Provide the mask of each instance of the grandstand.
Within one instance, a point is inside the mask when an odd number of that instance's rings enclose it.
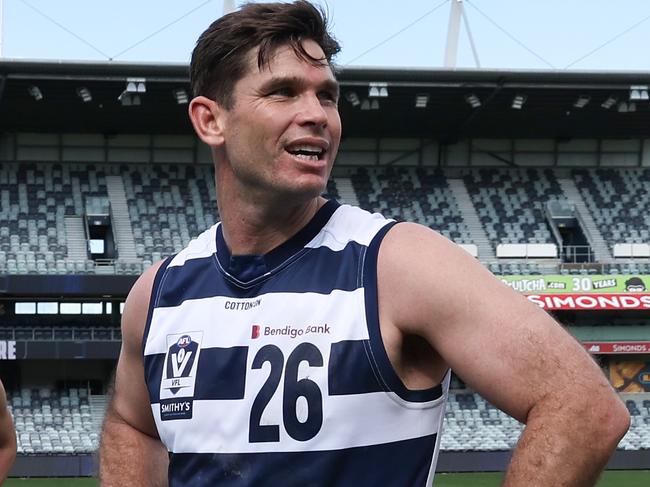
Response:
[[[339,174],[338,167],[328,189],[329,195],[400,220],[416,221],[438,231],[458,244],[463,245],[497,274],[530,274],[555,273],[644,273],[650,262],[648,218],[646,208],[650,198],[639,186],[650,174],[645,168],[574,171],[574,179],[561,179],[563,169],[543,168],[450,168],[407,166],[342,168],[350,175]],[[30,274],[94,274],[98,273],[139,274],[153,262],[179,251],[195,236],[218,220],[211,165],[137,164],[104,164],[9,162],[0,167],[0,271],[11,275]],[[553,204],[574,204],[580,195],[585,195],[577,202],[589,212],[580,215],[581,223],[588,218],[590,222],[575,232],[591,235],[590,242],[582,235],[581,245],[566,245],[561,234],[563,215],[557,218],[549,214]],[[111,249],[96,255],[86,250],[94,229],[92,219],[110,217],[111,235],[99,240]],[[595,248],[587,260],[580,260],[580,255],[559,255],[581,247],[592,247],[599,239],[613,258],[595,259]],[[561,180],[582,189],[578,195],[569,196],[559,184]],[[606,184],[593,182],[603,173],[609,175]],[[338,186],[347,188],[343,196]],[[623,179],[634,182],[624,186]],[[613,184],[620,184],[616,193]]]
[[[421,222],[460,245],[511,286],[545,306],[589,349],[625,400],[634,422],[613,460],[613,468],[650,468],[650,325],[647,314],[650,279],[650,197],[645,189],[650,176],[647,75],[643,73],[506,72],[344,69],[339,74],[343,96],[341,107],[345,136],[327,195],[399,219]],[[154,262],[181,249],[189,240],[218,220],[210,155],[193,137],[183,106],[172,93],[188,89],[186,66],[109,63],[55,63],[0,61],[0,366],[18,433],[19,457],[14,474],[91,475],[108,385],[120,344],[119,320],[123,301],[137,276]],[[495,470],[501,468],[523,427],[455,380],[450,399],[440,460],[441,470]],[[371,82],[386,82],[387,97],[369,99]],[[512,108],[513,97],[525,91],[524,107]],[[146,91],[130,93],[130,83],[146,83]],[[38,86],[43,98],[37,101],[30,95],[30,86]],[[86,103],[76,93],[81,86],[92,94]],[[474,96],[481,102],[472,108],[467,97]],[[645,85],[646,97],[632,93]],[[467,451],[489,455],[476,460]],[[581,97],[590,100],[579,108],[575,102]]]

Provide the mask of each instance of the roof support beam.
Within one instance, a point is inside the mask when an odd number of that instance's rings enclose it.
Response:
[[[472,122],[491,102],[503,88],[503,86],[500,82],[483,102],[480,107],[473,109],[467,117],[454,129],[448,133],[444,140],[445,143],[451,143],[461,139],[465,132]]]

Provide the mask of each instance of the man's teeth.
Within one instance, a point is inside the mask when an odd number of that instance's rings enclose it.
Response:
[[[297,156],[296,157],[307,160],[311,160],[315,161],[319,160],[319,156],[317,155],[310,155],[298,153],[293,155]]]
[[[318,160],[324,151],[320,147],[305,145],[301,145],[299,146],[295,146],[288,149],[288,152],[300,158],[312,160]]]

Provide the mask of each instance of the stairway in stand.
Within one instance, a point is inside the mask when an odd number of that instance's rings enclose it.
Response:
[[[112,219],[113,231],[117,252],[117,260],[130,262],[139,261],[136,251],[135,243],[132,228],[124,186],[121,176],[106,176],[107,191],[110,202]]]

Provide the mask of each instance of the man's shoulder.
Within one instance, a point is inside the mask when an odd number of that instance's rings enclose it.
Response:
[[[321,237],[327,237],[344,245],[352,241],[367,246],[382,228],[394,222],[394,220],[385,217],[379,213],[372,213],[359,207],[345,204],[343,204],[338,207],[324,227],[321,233]]]
[[[210,257],[216,252],[216,235],[217,229],[220,224],[216,223],[191,240],[183,250],[174,255],[169,263],[169,267],[179,266],[185,264],[186,261],[194,259]]]
[[[430,252],[454,253],[462,250],[459,246],[436,231],[424,225],[417,223],[405,221],[406,222],[400,222],[392,228],[385,239],[383,246],[392,246],[417,252],[432,253]]]
[[[393,226],[382,240],[379,250],[378,265],[390,282],[402,285],[424,283],[430,284],[442,280],[448,283],[462,277],[472,270],[478,270],[482,268],[479,262],[458,245],[434,230],[421,224],[407,222],[403,222]]]
[[[123,341],[129,343],[140,343],[145,325],[155,279],[166,260],[157,261],[143,273],[137,280],[131,289],[127,297],[122,317],[122,331]]]
[[[154,263],[141,274],[129,292],[129,297],[134,296],[133,301],[136,301],[141,304],[146,296],[147,302],[151,293],[155,279],[160,269],[165,263],[167,259],[163,259]]]

